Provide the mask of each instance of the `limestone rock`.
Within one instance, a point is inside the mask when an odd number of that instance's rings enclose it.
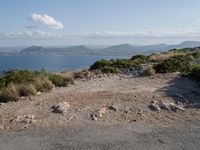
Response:
[[[56,104],[51,107],[52,108],[54,113],[58,113],[63,114],[67,112],[67,111],[70,107],[69,103],[67,102],[61,102],[57,104]]]
[[[20,115],[18,116],[17,116],[11,119],[10,122],[13,123],[21,123],[28,124],[35,123],[36,122],[35,117],[34,115]]]
[[[156,104],[153,103],[149,105],[149,108],[150,110],[160,112],[160,107]]]
[[[106,114],[107,113],[107,109],[106,108],[102,108],[100,109],[94,113],[92,114],[91,115],[92,120],[97,121],[98,119],[103,118]]]

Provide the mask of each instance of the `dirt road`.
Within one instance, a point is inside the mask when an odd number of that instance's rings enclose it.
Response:
[[[76,84],[63,88],[57,88],[48,93],[44,93],[28,98],[24,98],[17,102],[10,102],[0,106],[0,149],[5,150],[47,150],[84,149],[147,149],[151,150],[162,149],[194,149],[199,149],[200,143],[200,112],[199,108],[186,108],[183,110],[174,111],[163,109],[159,111],[152,111],[149,107],[149,103],[156,102],[172,103],[182,107],[200,103],[200,89],[198,85],[187,79],[183,78],[176,74],[158,74],[151,77],[144,77],[110,76],[94,79],[87,81],[76,81]],[[70,106],[64,114],[56,113],[52,112],[52,106],[61,102],[67,102]],[[34,121],[11,121],[16,117],[21,115],[31,115],[35,116]],[[94,115],[101,110],[104,113],[96,116],[100,118],[94,118]]]

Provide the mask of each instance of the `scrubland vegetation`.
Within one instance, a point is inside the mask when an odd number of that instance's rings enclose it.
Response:
[[[43,71],[27,71],[29,70],[9,71],[3,73],[5,74],[0,75],[0,102],[17,101],[20,97],[25,96],[30,96],[35,94],[38,92],[45,92],[51,90],[56,87],[66,86],[70,84],[74,84],[74,80],[78,78],[83,78],[88,76],[91,71],[98,69],[105,73],[118,73],[122,69],[131,69],[136,68],[143,64],[150,64],[150,67],[145,70],[145,75],[149,76],[153,75],[157,73],[168,73],[179,72],[183,75],[195,81],[200,82],[200,66],[198,62],[200,58],[200,48],[186,48],[184,49],[174,49],[167,52],[152,54],[148,56],[142,55],[136,55],[129,59],[121,59],[113,60],[115,59],[107,60],[100,60],[95,62],[90,68],[90,70],[85,70],[78,72],[70,72],[50,73]]]
[[[121,69],[125,68],[127,69],[136,68],[143,64],[151,64],[152,66],[145,71],[145,74],[149,76],[154,74],[157,73],[167,73],[180,72],[181,74],[197,81],[200,81],[200,65],[197,65],[199,64],[195,62],[200,58],[200,49],[198,48],[185,48],[183,49],[174,49],[170,50],[167,52],[158,53],[149,55],[150,56],[140,55],[136,55],[134,56],[130,59],[122,59],[112,60],[114,59],[108,60],[101,60],[94,63],[90,68],[90,70],[100,69],[102,72],[107,73],[118,73]]]

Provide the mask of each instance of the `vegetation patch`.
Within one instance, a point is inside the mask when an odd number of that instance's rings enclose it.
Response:
[[[156,65],[154,66],[154,70],[155,69],[157,73],[168,73],[177,72],[186,73],[190,71],[191,69],[191,63],[193,59],[190,57],[183,55],[176,55],[178,56],[174,56],[160,62]]]
[[[112,60],[114,59],[108,60],[103,60],[105,59],[98,61],[96,61],[90,68],[90,70],[94,70],[99,69],[103,72],[106,73],[115,73],[119,72],[120,69],[124,68],[131,69],[131,68],[139,66],[141,64],[147,63],[149,60],[149,58],[143,55],[136,55],[134,56],[130,59],[120,59]]]
[[[0,100],[1,102],[14,101],[18,100],[20,97],[25,96],[30,96],[35,94],[39,91],[42,92],[51,90],[55,87],[65,86],[68,84],[66,83],[70,83],[74,82],[69,78],[66,78],[61,75],[58,74],[48,73],[44,71],[37,71],[19,70],[13,70],[15,71],[10,71],[4,72],[4,74],[0,76]]]

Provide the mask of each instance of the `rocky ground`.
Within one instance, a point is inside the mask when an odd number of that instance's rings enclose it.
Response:
[[[73,138],[74,142],[71,143],[71,147],[62,147],[62,143],[57,149],[124,149],[118,144],[123,143],[125,149],[133,149],[134,142],[138,144],[137,137],[139,132],[146,134],[142,136],[153,136],[152,142],[159,143],[166,143],[162,139],[157,141],[153,141],[160,132],[163,138],[177,138],[183,133],[186,139],[193,135],[187,135],[188,131],[179,130],[181,127],[187,130],[186,126],[188,122],[195,137],[192,145],[194,150],[199,144],[200,129],[196,126],[200,121],[199,101],[200,95],[200,89],[198,85],[191,81],[181,77],[177,74],[158,74],[151,77],[138,77],[118,75],[113,75],[100,77],[96,77],[91,79],[77,80],[74,85],[70,85],[69,87],[57,88],[48,93],[39,93],[35,96],[27,98],[22,98],[17,102],[11,102],[4,104],[0,104],[0,148],[7,149],[11,149],[15,144],[8,142],[9,140],[14,140],[21,135],[27,135],[29,139],[28,143],[32,141],[34,144],[33,138],[40,137],[44,140],[44,132],[49,138],[53,134],[57,135],[62,132],[62,140]],[[100,138],[105,135],[108,145],[100,146],[103,141],[95,141],[95,145],[81,146],[81,142],[85,141],[93,143],[92,139]],[[20,147],[20,142],[14,141],[19,144],[19,149],[45,149],[40,147]],[[148,144],[156,149],[156,145],[150,145],[151,141],[145,141],[143,146],[140,140],[141,147]],[[128,138],[125,138],[126,134],[136,139],[132,141]],[[132,144],[126,145],[126,140],[131,141]],[[75,138],[75,132],[82,135]],[[88,135],[88,140],[82,138]],[[76,147],[78,143],[75,141],[78,141],[80,145]],[[68,132],[74,136],[68,135]],[[169,146],[165,149],[171,149]],[[110,135],[110,139],[106,136]],[[116,140],[113,136],[117,136]],[[168,130],[173,132],[168,133]],[[7,140],[7,147],[5,144]],[[159,145],[157,148],[160,149]],[[70,145],[68,140],[68,145]]]

